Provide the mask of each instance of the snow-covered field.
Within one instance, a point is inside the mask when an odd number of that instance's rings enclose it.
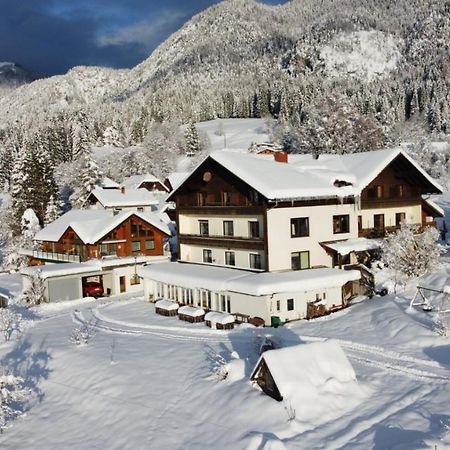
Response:
[[[286,449],[395,449],[450,448],[450,340],[434,332],[434,314],[407,308],[414,291],[412,287],[400,296],[376,297],[353,304],[350,308],[320,319],[295,322],[278,329],[258,329],[244,325],[232,331],[211,330],[202,324],[187,324],[176,319],[154,315],[154,305],[129,296],[93,301],[83,300],[64,304],[46,305],[32,312],[33,324],[19,340],[0,345],[1,363],[25,378],[34,395],[26,415],[18,419],[0,437],[0,447],[7,449],[133,449],[140,448],[163,449]],[[280,404],[249,383],[248,377],[258,357],[258,347],[266,334],[283,347],[331,338],[338,340],[357,374],[359,392],[338,410],[331,408],[333,397],[317,399],[324,412],[311,421],[307,405]],[[73,328],[90,322],[97,333],[86,346],[77,346],[68,341]],[[2,276],[0,280],[3,289],[17,293],[20,287],[16,276]],[[448,265],[428,281],[436,284],[448,283],[450,269]]]

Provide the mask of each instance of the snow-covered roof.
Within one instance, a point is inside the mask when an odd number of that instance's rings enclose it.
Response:
[[[213,152],[210,157],[270,200],[285,200],[307,198],[320,198],[352,196],[355,190],[350,186],[337,187],[334,184],[337,179],[342,180],[343,175],[334,171],[314,171],[309,168],[305,170],[301,166],[288,163],[275,162],[272,155],[258,155],[227,151]],[[354,179],[350,176],[349,183]]]
[[[139,189],[143,183],[160,183],[167,191],[167,188],[158,178],[151,174],[144,174],[140,175],[133,175],[126,178],[122,181],[122,186],[123,186],[129,189]]]
[[[382,246],[383,240],[381,239],[369,239],[361,237],[362,238],[356,238],[333,242],[327,243],[322,244],[331,249],[336,251],[339,255],[347,255],[352,252],[358,252],[372,250],[380,248]]]
[[[119,189],[120,187],[120,185],[118,183],[111,179],[107,177],[103,177],[96,185],[104,189]]]
[[[205,316],[205,321],[209,321],[214,323],[218,323],[224,325],[234,323],[235,321],[234,317],[231,314],[219,312],[210,311],[212,312],[208,312]]]
[[[100,272],[102,268],[95,265],[83,263],[63,263],[59,264],[51,264],[40,266],[27,267],[22,269],[21,272],[24,275],[33,276],[40,273],[41,278],[44,279],[61,276],[83,274]]]
[[[241,276],[247,275],[249,273],[241,270],[198,264],[184,263],[169,263],[165,264],[150,265],[139,268],[137,273],[142,277],[165,283],[177,285],[192,289],[205,289],[217,291],[221,291],[226,290],[228,281]]]
[[[138,274],[142,277],[161,282],[168,283],[194,289],[206,289],[214,291],[228,291],[257,296],[269,295],[277,293],[301,292],[332,287],[340,287],[347,282],[360,279],[360,272],[355,270],[344,270],[328,268],[311,269],[299,271],[254,273],[242,270],[188,263],[168,263],[166,264],[150,265],[138,269]]]
[[[209,157],[227,169],[263,195],[269,200],[277,201],[301,199],[330,198],[352,196],[356,196],[398,156],[403,155],[433,187],[434,192],[441,193],[443,188],[423,170],[402,148],[396,148],[365,152],[340,155],[334,154],[321,154],[317,160],[311,155],[289,155],[288,163],[276,162],[272,155],[259,155],[227,150],[212,152]],[[179,184],[168,198],[180,187]]]
[[[166,300],[162,299],[164,300],[160,300],[155,303],[155,307],[161,309],[169,311],[172,310],[177,310],[179,309],[179,305],[175,302],[169,301],[170,300]]]
[[[178,309],[178,313],[192,317],[198,317],[206,315],[204,309],[191,306],[183,306]]]
[[[131,211],[122,211],[116,214],[109,210],[102,210],[90,209],[88,210],[71,210],[39,231],[35,236],[35,240],[40,241],[44,241],[57,242],[68,228],[71,227],[81,240],[86,244],[95,244],[104,236],[130,217],[134,215],[170,236],[171,233],[168,227],[157,214]]]
[[[171,186],[172,190],[175,190],[190,174],[190,172],[174,172],[167,176],[167,180],[168,180]]]
[[[135,257],[104,257],[100,259],[95,259],[80,263],[67,263],[49,264],[38,266],[27,267],[22,269],[21,273],[25,275],[32,276],[39,273],[43,279],[68,275],[85,274],[89,273],[90,274],[100,272],[106,269],[119,266],[127,266],[135,264],[151,263],[158,264],[156,263],[166,262],[169,258],[161,256],[150,256],[140,255]]]
[[[292,401],[296,407],[298,401],[302,402],[310,407],[316,402],[330,402],[333,396],[341,394],[343,391],[351,393],[353,389],[358,389],[355,372],[347,357],[337,341],[329,340],[328,341],[303,344],[267,351],[262,354],[251,376],[253,378],[257,371],[262,360],[264,360],[272,376],[281,395],[285,401]]]
[[[442,217],[445,217],[445,212],[443,208],[439,206],[439,205],[429,198],[423,198],[423,202],[425,203],[432,209],[436,212]]]
[[[109,207],[111,208],[118,207],[149,206],[159,204],[159,199],[152,193],[145,189],[127,189],[123,190],[119,189],[108,189],[96,188],[90,193],[105,207]]]
[[[361,276],[359,271],[353,270],[344,270],[332,268],[319,268],[297,271],[275,272],[252,273],[234,280],[228,285],[228,290],[231,291],[256,296],[270,295],[277,293],[304,292],[335,287],[340,287],[350,281],[358,280]]]

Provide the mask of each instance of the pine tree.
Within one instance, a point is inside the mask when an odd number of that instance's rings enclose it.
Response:
[[[44,218],[44,225],[48,225],[48,224],[53,222],[61,216],[62,212],[62,206],[60,201],[54,198],[56,197],[52,195],[49,200],[46,210]]]
[[[87,152],[82,157],[80,161],[79,178],[79,183],[71,197],[72,204],[77,207],[81,207],[87,199],[89,195],[94,189],[103,176],[96,162],[93,158],[91,152]]]
[[[21,378],[7,373],[4,369],[0,369],[0,433],[4,430],[10,422],[23,414],[23,403],[28,399],[31,394],[29,389],[24,388],[24,380]]]
[[[201,144],[199,135],[196,127],[194,123],[190,123],[185,133],[186,149],[186,154],[189,156],[193,156],[200,152],[201,148]]]

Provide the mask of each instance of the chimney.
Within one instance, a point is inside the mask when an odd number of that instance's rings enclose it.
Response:
[[[284,151],[278,151],[274,153],[274,158],[276,162],[284,163],[288,163],[288,154]]]
[[[122,194],[125,194],[125,186],[121,186],[120,190]]]

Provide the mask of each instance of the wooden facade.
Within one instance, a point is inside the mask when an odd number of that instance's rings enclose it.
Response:
[[[261,359],[252,376],[251,380],[256,382],[262,390],[266,394],[278,401],[282,401],[284,397],[282,397],[275,381],[263,357]]]
[[[169,190],[164,184],[159,181],[144,181],[136,188],[141,188],[145,189],[149,191],[153,191],[168,192]]]
[[[363,190],[361,194],[361,209],[379,209],[397,207],[421,205],[422,200],[421,195],[431,193],[439,193],[433,185],[403,156],[399,155],[373,180]]]
[[[100,258],[104,256],[113,256],[122,257],[143,255],[148,256],[156,256],[164,254],[164,242],[167,237],[165,233],[137,216],[133,215],[127,219],[115,228],[93,244],[85,244],[71,227],[66,230],[60,239],[56,242],[45,241],[41,243],[41,250],[50,254],[78,255],[81,261]]]

